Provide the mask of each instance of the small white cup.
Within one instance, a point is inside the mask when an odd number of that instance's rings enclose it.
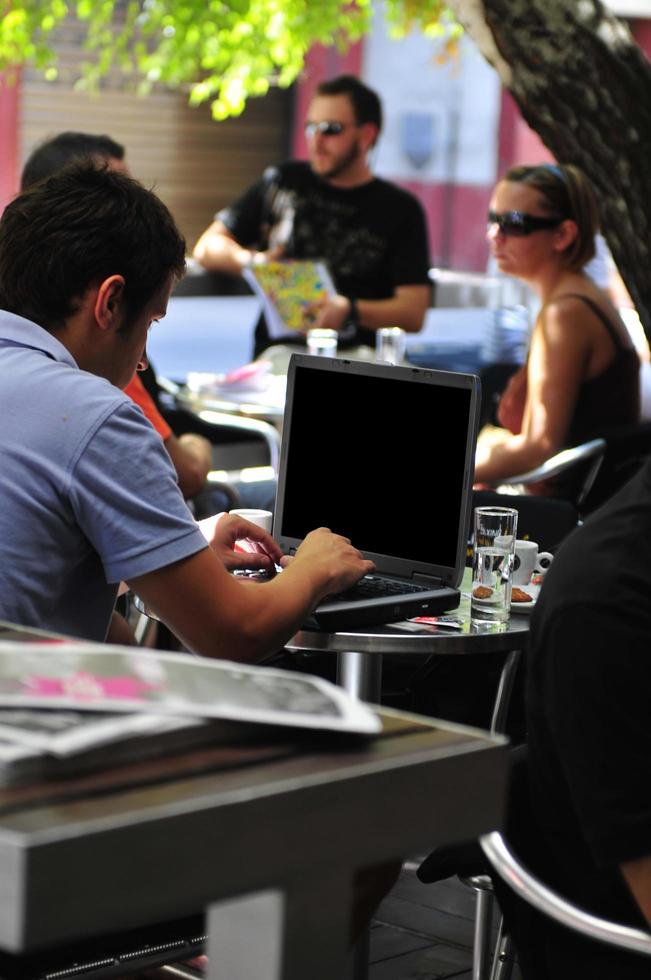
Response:
[[[313,355],[335,357],[337,354],[338,332],[332,329],[320,328],[313,328],[308,330],[306,339],[307,347],[307,353]]]
[[[400,364],[404,361],[406,349],[406,334],[404,330],[398,327],[385,327],[376,331],[376,360],[392,363],[393,365]]]
[[[546,552],[539,552],[537,543],[529,540],[517,539],[515,545],[515,555],[512,581],[517,585],[528,585],[534,573],[546,572],[553,560],[553,554]]]
[[[252,508],[242,508],[238,509],[231,509],[230,514],[241,516],[249,522],[258,526],[269,533],[271,533],[273,521],[273,515],[271,511]]]

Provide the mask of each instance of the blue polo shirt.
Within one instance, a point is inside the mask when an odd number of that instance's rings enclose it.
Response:
[[[208,546],[183,500],[172,464],[162,442],[138,407],[111,383],[81,369],[57,338],[27,319],[0,310],[0,619],[95,640],[104,640],[119,582],[162,568]]]

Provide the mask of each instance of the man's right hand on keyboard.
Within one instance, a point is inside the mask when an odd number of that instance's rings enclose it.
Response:
[[[349,588],[363,576],[373,571],[375,567],[372,561],[364,559],[360,551],[355,548],[348,539],[325,528],[319,528],[308,534],[291,560],[293,565],[300,566],[305,573],[315,577],[320,594],[319,599],[333,593],[339,592]]]

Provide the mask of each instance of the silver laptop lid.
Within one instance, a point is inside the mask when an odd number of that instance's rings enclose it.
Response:
[[[323,525],[351,539],[382,573],[458,586],[465,566],[479,408],[480,379],[472,375],[340,358],[293,355],[290,360],[273,535],[286,553],[293,553],[310,530]]]

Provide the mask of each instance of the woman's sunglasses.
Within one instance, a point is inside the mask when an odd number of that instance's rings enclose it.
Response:
[[[536,216],[514,210],[502,213],[488,211],[487,221],[489,230],[492,226],[497,225],[501,234],[513,237],[526,237],[537,231],[556,227],[565,219],[561,218]]]
[[[323,136],[333,136],[340,135],[347,127],[357,125],[354,123],[348,123],[333,121],[322,121],[318,122],[307,122],[304,127],[305,137],[313,137],[318,133]]]

